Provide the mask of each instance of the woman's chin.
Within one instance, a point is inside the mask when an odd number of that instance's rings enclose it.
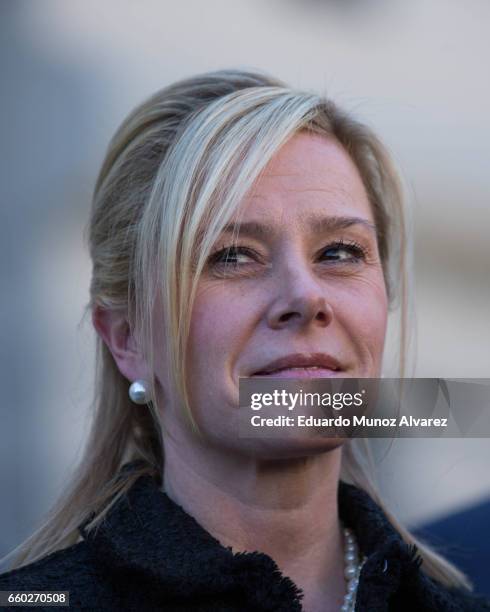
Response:
[[[262,460],[280,460],[305,458],[329,452],[339,448],[344,444],[347,438],[334,437],[336,438],[328,438],[299,436],[285,439],[265,439],[253,441],[254,443],[248,446],[248,451],[255,459]]]

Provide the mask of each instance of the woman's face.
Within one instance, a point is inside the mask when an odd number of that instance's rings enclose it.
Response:
[[[236,438],[239,379],[274,370],[274,376],[291,377],[339,376],[344,377],[378,377],[380,372],[387,320],[387,296],[377,242],[373,216],[364,186],[355,165],[336,140],[300,132],[287,142],[267,166],[231,222],[241,224],[236,248],[231,233],[225,231],[216,243],[200,282],[192,315],[189,342],[189,389],[193,414],[205,436],[235,448],[246,443]]]

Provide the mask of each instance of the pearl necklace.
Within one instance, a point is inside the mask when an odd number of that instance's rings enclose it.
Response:
[[[344,598],[344,602],[339,612],[354,612],[355,608],[356,598],[360,572],[366,558],[359,562],[359,552],[355,537],[351,529],[347,528],[343,528],[344,542],[344,576],[347,583],[347,592]]]

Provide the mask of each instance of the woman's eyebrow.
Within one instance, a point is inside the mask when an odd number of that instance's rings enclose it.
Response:
[[[313,234],[322,234],[348,228],[355,225],[361,225],[376,233],[376,225],[367,219],[361,217],[343,216],[329,216],[309,215],[301,221],[306,225],[309,232]],[[223,228],[223,233],[238,235],[242,235],[254,238],[265,239],[277,233],[277,226],[271,223],[254,221],[229,223]]]

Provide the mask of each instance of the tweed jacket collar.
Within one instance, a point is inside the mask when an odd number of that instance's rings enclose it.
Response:
[[[156,602],[167,601],[169,610],[230,609],[301,611],[302,591],[287,577],[282,575],[272,558],[258,551],[235,553],[225,547],[166,495],[151,476],[141,476],[126,495],[115,504],[97,529],[87,533],[84,523],[79,529],[90,548],[100,571],[127,585],[128,593],[133,583],[144,584]],[[368,558],[361,571],[356,611],[382,612],[392,610],[439,610],[444,612],[483,609],[466,607],[464,596],[443,587],[426,576],[420,569],[421,561],[416,547],[405,543],[376,503],[363,491],[340,480],[338,490],[339,515],[343,522],[354,530],[361,553]],[[238,594],[242,607],[227,607],[226,601],[235,601]],[[216,602],[213,608],[201,607],[194,602]]]

